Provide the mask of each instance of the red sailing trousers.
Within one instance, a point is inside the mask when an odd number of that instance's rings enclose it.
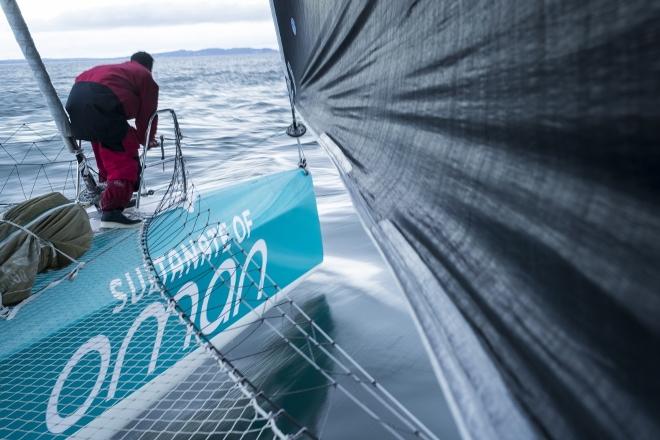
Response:
[[[106,147],[100,142],[92,142],[95,157],[98,168],[100,182],[107,182],[107,186],[101,196],[101,211],[107,211],[123,209],[129,204],[133,191],[137,189],[136,184],[138,180],[140,166],[138,153],[140,148],[136,130],[131,127],[122,141],[123,151],[117,151]]]

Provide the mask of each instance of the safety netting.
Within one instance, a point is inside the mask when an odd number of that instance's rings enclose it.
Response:
[[[169,428],[169,435],[190,434],[187,430],[195,426],[205,435],[254,438],[262,434],[262,426],[250,424],[253,419],[243,414],[262,415],[269,424],[268,432],[276,437],[322,437],[331,408],[327,407],[314,414],[293,410],[284,402],[306,402],[317,399],[332,401],[328,393],[339,393],[386,433],[396,438],[436,438],[433,434],[350,355],[335,342],[321,323],[316,322],[265,270],[265,259],[253,258],[255,245],[249,250],[241,238],[212,221],[212,211],[201,208],[194,188],[183,175],[185,171],[181,167],[176,169],[170,187],[153,216],[147,218],[142,231],[141,242],[146,265],[163,300],[185,326],[188,333],[219,367],[197,370],[191,377],[194,391],[206,397],[210,391],[213,405],[197,406],[198,402],[186,407],[187,414],[182,420],[178,411],[183,391],[177,387],[157,406],[137,418],[126,432],[127,436],[135,435],[145,423],[153,423],[157,428],[141,435],[155,438],[165,422],[160,416],[169,411],[179,416],[173,426],[183,426],[181,432]],[[215,242],[219,241],[226,259],[220,264],[208,258],[208,265],[203,270],[191,271],[191,262],[172,258],[156,260],[154,256],[167,254],[168,250],[184,247],[191,237],[203,237],[200,255],[211,255]],[[247,318],[221,332],[219,342],[209,336],[218,322],[230,322],[230,317],[239,307],[248,310]],[[193,283],[218,274],[225,275],[204,292],[197,292]],[[288,371],[288,379],[272,388],[273,372]],[[229,297],[226,301],[214,305],[205,301],[212,296]],[[230,390],[224,397],[217,389],[218,381]],[[210,316],[216,319],[196,320],[194,316]],[[306,371],[303,378],[296,376],[295,371]],[[240,414],[238,422],[230,417],[232,413]],[[171,241],[176,230],[181,240]],[[243,292],[231,297],[235,287]],[[205,375],[214,375],[213,380],[204,380]],[[190,271],[193,276],[179,276]]]
[[[325,438],[329,425],[341,423],[344,411],[358,411],[373,424],[369,434],[379,438],[437,438],[427,427],[335,341],[327,303],[322,297],[299,304],[290,291],[300,280],[278,283],[266,269],[265,252],[233,228],[223,228],[186,175],[184,158],[172,152],[167,182],[151,182],[165,189],[155,194],[159,201],[147,215],[141,229],[97,232],[90,250],[69,267],[39,275],[28,300],[7,310],[0,322],[0,437],[15,439],[66,437],[86,439],[112,438],[133,439],[206,438],[249,439],[276,438]]]
[[[71,156],[52,125],[47,123],[24,123],[0,133],[0,210],[4,210],[9,206],[29,199],[36,195],[57,191],[72,199],[76,198],[77,176],[77,167],[75,158]]]

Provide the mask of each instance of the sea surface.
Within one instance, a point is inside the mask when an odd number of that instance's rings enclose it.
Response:
[[[404,294],[362,226],[336,170],[311,133],[301,139],[305,155],[314,179],[324,243],[325,259],[321,267],[291,294],[299,303],[316,305],[317,318],[333,329],[333,337],[441,439],[459,438],[458,433],[411,316]],[[184,138],[184,154],[190,179],[200,191],[259,176],[295,168],[298,162],[297,145],[283,133],[292,118],[278,53],[260,55],[162,58],[155,60],[154,76],[160,87],[159,108],[171,108],[176,111]],[[27,65],[23,63],[1,63],[0,68],[0,143],[14,136],[53,136],[53,124]],[[294,413],[301,408],[314,412],[303,417],[310,423],[330,422],[316,429],[325,439],[387,438],[380,427],[350,402],[336,398],[325,390],[319,390],[318,395],[289,396],[283,404]],[[41,174],[37,180],[43,183],[44,170],[36,166],[32,171],[23,169],[19,185],[8,167],[0,168],[0,203],[9,203],[39,191],[39,186],[31,188],[27,182]],[[64,101],[76,75],[99,61],[50,61],[47,66],[56,90]],[[48,181],[66,181],[70,190],[73,183],[68,165],[49,170]],[[55,149],[44,153],[49,160],[63,160],[68,153]],[[0,151],[0,163],[7,163],[6,151]],[[25,154],[33,155],[40,153],[35,150]]]

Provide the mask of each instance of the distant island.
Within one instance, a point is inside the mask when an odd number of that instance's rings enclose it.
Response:
[[[275,53],[278,51],[268,48],[262,48],[258,49],[252,48],[234,48],[228,49],[211,48],[193,51],[185,50],[181,50],[151,54],[155,57],[165,57],[198,56],[232,55],[254,54],[271,53]]]
[[[154,58],[177,57],[212,56],[235,55],[264,54],[273,53],[277,53],[277,50],[266,48],[231,48],[227,49],[217,48],[209,48],[198,50],[180,50],[156,53],[152,53]],[[113,57],[101,58],[89,57],[67,58],[44,58],[44,61],[80,61],[100,59],[105,60],[125,59],[129,58],[130,54],[122,57]],[[23,62],[26,60],[20,59],[14,59],[12,60],[0,60],[0,63],[10,63]]]

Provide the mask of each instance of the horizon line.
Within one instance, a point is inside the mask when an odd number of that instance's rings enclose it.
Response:
[[[195,53],[207,51],[231,51],[235,50],[256,51],[268,51],[277,52],[280,50],[267,47],[262,47],[258,48],[250,47],[233,47],[231,48],[206,48],[194,50],[184,49],[177,49],[154,53],[151,53],[154,57],[183,52],[187,52],[192,54]],[[130,55],[123,55],[119,56],[97,57],[68,57],[64,58],[50,57],[45,57],[41,60],[56,61],[74,61],[97,60],[111,60],[125,58],[130,58]],[[0,62],[24,62],[26,61],[24,57],[20,58],[16,58],[0,59]]]

